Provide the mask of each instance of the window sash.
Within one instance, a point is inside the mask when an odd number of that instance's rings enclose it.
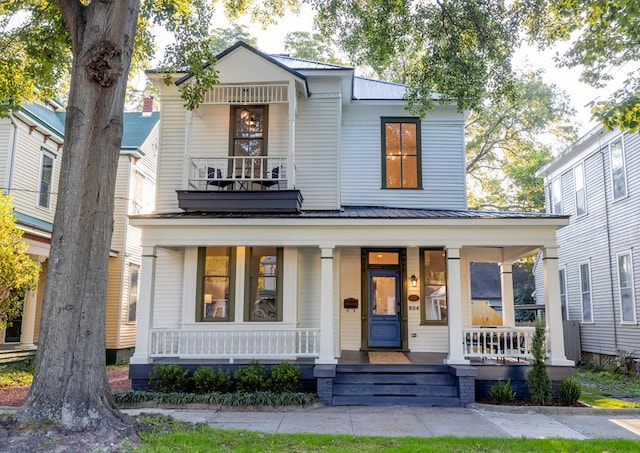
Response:
[[[421,320],[422,324],[442,324],[446,325],[448,321],[448,300],[446,262],[446,254],[444,249],[421,249],[420,253],[421,269],[421,298],[422,302],[421,313]]]
[[[43,153],[42,156],[40,174],[40,180],[38,198],[38,206],[49,209],[51,200],[51,194],[54,166],[54,158],[47,153]]]
[[[562,214],[562,202],[561,181],[559,177],[553,181],[552,186],[552,213],[557,214]]]
[[[590,269],[589,263],[585,263],[580,265],[580,277],[581,291],[582,313],[582,322],[593,322],[593,312],[591,296]]]
[[[246,319],[251,322],[277,322],[282,321],[282,248],[276,247],[248,247],[247,251],[245,295]]]
[[[618,276],[621,318],[622,323],[636,323],[636,310],[633,285],[633,270],[631,257],[630,253],[618,254]]]
[[[562,267],[559,271],[560,293],[560,299],[561,303],[563,320],[569,320],[569,313],[567,304],[566,281],[566,269]]]
[[[130,265],[129,287],[128,316],[128,322],[132,323],[136,322],[137,318],[137,303],[139,296],[139,265]]]
[[[574,183],[575,187],[576,207],[576,216],[584,215],[587,211],[585,183],[584,172],[584,168],[582,164],[581,164],[574,168]]]
[[[267,156],[266,143],[266,138],[268,126],[268,106],[263,106],[249,105],[247,106],[236,106],[232,107],[231,118],[231,143],[230,156]]]
[[[232,247],[200,247],[198,251],[198,278],[196,322],[221,322],[233,320],[233,309],[234,267],[235,257]]]
[[[611,144],[610,145],[610,160],[611,176],[613,195],[613,199],[616,200],[627,196],[627,192],[626,172],[625,165],[623,139],[619,139]]]
[[[419,189],[421,185],[421,126],[418,118],[388,118],[382,117],[382,160],[383,174],[382,187],[388,189]]]

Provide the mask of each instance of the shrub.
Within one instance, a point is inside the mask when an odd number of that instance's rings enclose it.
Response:
[[[186,391],[189,385],[188,370],[184,370],[177,364],[169,364],[167,365],[157,365],[153,367],[150,374],[149,381],[151,388],[159,392],[168,393]]]
[[[570,378],[566,378],[561,381],[560,392],[560,400],[563,405],[568,406],[574,406],[577,402],[580,396],[581,392],[581,384],[577,381]]]
[[[279,364],[272,367],[271,372],[271,388],[273,392],[280,393],[288,393],[295,392],[298,387],[299,380],[301,373],[299,366],[285,362]]]
[[[214,372],[211,368],[205,367],[200,367],[194,372],[193,377],[194,386],[197,393],[208,393],[215,392],[226,393],[230,391],[232,387],[232,381],[229,372],[219,367],[217,372]]]
[[[530,395],[533,402],[538,405],[550,405],[552,397],[552,384],[545,365],[546,354],[545,339],[545,328],[540,318],[536,318],[534,334],[532,340],[532,348],[531,352],[533,356],[533,361],[532,368],[527,374],[527,384]]]
[[[506,382],[501,381],[492,385],[490,389],[490,397],[498,404],[506,404],[514,401],[516,393],[513,390],[512,385],[509,378]]]
[[[237,369],[234,374],[234,379],[236,382],[237,391],[248,393],[259,392],[267,390],[270,384],[267,371],[263,365],[256,361],[252,361],[250,365],[244,366]]]

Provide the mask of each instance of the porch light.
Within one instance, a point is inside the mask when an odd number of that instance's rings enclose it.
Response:
[[[417,276],[416,278],[415,274],[412,274],[410,278],[412,288],[413,287],[417,287]]]

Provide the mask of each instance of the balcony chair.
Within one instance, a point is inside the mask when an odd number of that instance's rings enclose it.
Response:
[[[227,187],[233,184],[233,180],[227,179],[223,179],[221,170],[219,168],[211,167],[207,167],[207,185],[218,186],[219,190]]]
[[[280,176],[280,166],[276,166],[269,172],[267,171],[263,177],[263,179],[257,182],[267,189],[277,184],[279,189],[280,182],[279,178]]]

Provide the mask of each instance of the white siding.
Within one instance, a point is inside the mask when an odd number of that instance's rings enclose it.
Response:
[[[298,259],[298,327],[303,328],[317,328],[320,324],[320,249],[318,248],[300,248]]]
[[[612,355],[616,355],[618,350],[637,351],[640,344],[640,330],[637,325],[621,324],[620,306],[618,286],[616,254],[622,251],[631,250],[640,243],[640,231],[638,224],[640,217],[640,140],[638,135],[624,135],[628,197],[613,202],[611,182],[608,144],[619,137],[618,133],[607,133],[578,152],[574,151],[569,162],[559,166],[548,177],[548,182],[562,174],[563,204],[564,213],[572,216],[570,225],[558,231],[559,265],[566,267],[569,319],[580,320],[582,315],[579,266],[581,262],[589,261],[591,266],[592,299],[594,323],[581,323],[581,339],[583,351]],[[586,194],[588,210],[586,215],[576,218],[573,176],[571,167],[584,161]],[[638,260],[634,259],[633,270],[636,310],[638,310],[640,275]]]
[[[153,315],[152,328],[180,328],[182,307],[183,300],[183,276],[184,254],[184,250],[178,250],[159,248],[157,252],[156,273],[154,299],[154,310]]]
[[[45,143],[43,135],[36,131],[29,134],[28,126],[18,121],[18,132],[13,181],[13,185],[11,193],[15,210],[24,214],[52,223],[54,218],[61,164],[62,153],[58,151],[57,145],[49,140]],[[50,209],[37,207],[41,164],[42,149],[46,150],[54,158],[53,179],[51,189]]]
[[[437,111],[421,121],[422,155],[422,189],[382,189],[382,167],[381,116],[391,116],[408,117],[412,116],[401,106],[382,108],[365,108],[361,106],[347,109],[342,124],[342,155],[341,166],[342,186],[341,197],[342,205],[364,205],[417,208],[446,209],[466,209],[464,135],[463,116],[446,111],[442,113]]]
[[[176,190],[185,188],[187,184],[184,180],[183,165],[185,161],[185,139],[186,125],[185,120],[187,113],[183,105],[183,101],[176,96],[163,96],[161,110],[160,145],[161,151],[158,157],[158,171],[157,178],[159,182],[157,191],[156,212],[178,212]]]
[[[7,185],[6,179],[7,175],[7,169],[9,158],[11,151],[11,143],[9,142],[11,134],[12,125],[8,119],[0,119],[0,190],[6,189]]]
[[[193,116],[190,149],[190,157],[194,158],[199,157],[225,157],[229,155],[229,145],[230,107],[226,105],[203,105],[194,112]]]
[[[359,350],[361,346],[361,312],[363,304],[361,286],[361,253],[359,248],[340,248],[340,279],[341,283],[340,288],[339,302],[347,298],[354,298],[359,301],[357,309],[344,309],[341,302],[338,309],[340,315],[340,346],[342,350]]]
[[[303,209],[338,209],[338,147],[339,133],[340,101],[338,94],[334,93],[305,100],[301,100],[298,106],[298,113],[296,125],[295,159],[296,169],[296,186],[301,192],[304,199],[303,204]]]

